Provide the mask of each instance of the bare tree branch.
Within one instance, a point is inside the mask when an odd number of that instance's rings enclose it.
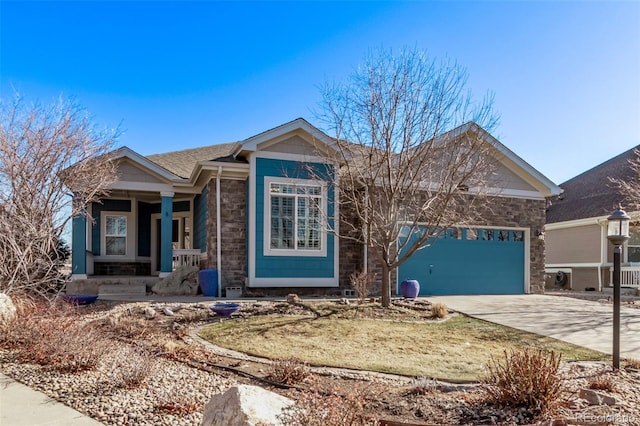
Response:
[[[631,170],[630,177],[626,178],[609,178],[610,182],[616,187],[617,187],[624,198],[626,205],[623,207],[632,212],[640,211],[640,149],[635,149],[633,158],[629,160],[629,166]]]
[[[396,55],[386,49],[371,53],[362,66],[356,69],[347,84],[326,84],[322,91],[323,99],[318,116],[328,133],[335,138],[336,158],[329,159],[339,164],[339,177],[335,186],[340,198],[340,237],[354,239],[367,245],[382,265],[382,306],[390,306],[390,273],[416,252],[433,244],[440,233],[450,227],[472,222],[478,210],[474,206],[483,203],[495,173],[494,148],[486,142],[486,131],[492,130],[498,120],[492,112],[492,99],[488,96],[477,104],[466,89],[467,75],[464,69],[449,61],[438,61],[417,50],[405,49]]]
[[[85,215],[84,205],[107,194],[109,185],[116,180],[116,168],[108,156],[118,135],[118,130],[97,130],[86,111],[70,101],[61,100],[49,106],[29,105],[17,95],[12,100],[0,100],[0,260],[0,291],[8,293],[20,291],[44,294],[56,287],[60,278],[60,268],[68,252],[62,241],[62,233],[71,216]],[[72,202],[71,191],[75,194]]]

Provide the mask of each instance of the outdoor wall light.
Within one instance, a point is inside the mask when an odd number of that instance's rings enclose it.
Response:
[[[621,248],[625,241],[629,239],[629,229],[630,217],[622,209],[620,205],[608,218],[608,222],[607,237],[614,246],[613,278],[614,296],[613,329],[613,367],[614,371],[619,370],[620,362],[620,291],[621,261]]]
[[[630,218],[623,209],[619,206],[617,210],[612,213],[607,219],[608,223],[607,237],[614,246],[619,246],[623,245],[625,241],[629,239],[629,228]]]
[[[536,228],[535,235],[539,240],[544,240],[545,238],[545,232],[543,230],[537,229]]]

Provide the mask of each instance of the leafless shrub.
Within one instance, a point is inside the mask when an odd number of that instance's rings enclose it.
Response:
[[[309,426],[375,426],[379,424],[377,417],[367,407],[367,403],[375,399],[378,392],[372,389],[348,388],[346,393],[341,394],[334,389],[324,390],[315,387],[309,391],[301,392],[295,404],[285,409],[280,418],[284,425]]]
[[[267,378],[272,381],[284,384],[291,385],[303,382],[311,376],[311,372],[307,364],[296,358],[289,358],[285,359],[274,360],[270,365],[267,372]]]
[[[588,380],[588,385],[590,389],[598,390],[602,390],[610,392],[616,392],[616,387],[615,383],[613,379],[610,375],[604,374],[600,374],[589,379]]]
[[[448,308],[444,304],[440,303],[436,303],[431,306],[431,309],[432,317],[437,318],[444,318],[447,316],[448,312]]]
[[[130,389],[142,385],[145,381],[152,373],[155,367],[156,363],[151,353],[144,349],[134,348],[126,345],[122,345],[104,357],[102,366],[111,383],[118,387]]]
[[[360,304],[365,303],[367,298],[369,294],[369,289],[371,284],[375,279],[375,274],[370,274],[364,271],[359,273],[355,272],[350,275],[350,279],[351,287],[355,290]]]
[[[158,342],[159,344],[158,349],[162,352],[163,356],[176,361],[182,361],[194,359],[201,359],[206,358],[206,351],[204,354],[200,349],[188,344],[171,340],[167,340],[163,342]]]
[[[489,401],[501,406],[519,407],[526,409],[533,418],[549,413],[556,407],[565,389],[565,379],[559,371],[561,355],[553,352],[526,350],[505,352],[502,360],[492,357],[487,366],[488,372],[487,376],[482,380],[481,389]]]
[[[143,318],[125,314],[116,314],[108,317],[106,321],[110,331],[120,336],[128,338],[141,338],[147,336],[150,332],[149,322]]]
[[[631,369],[640,370],[640,360],[634,359],[626,359],[624,363],[624,368],[627,369]]]
[[[437,390],[437,386],[438,384],[436,380],[429,378],[417,378],[411,381],[411,387],[408,393],[418,395],[425,395],[433,392]]]
[[[184,394],[176,385],[161,392],[158,396],[154,407],[155,411],[164,414],[170,414],[181,417],[200,410],[201,408],[200,404],[196,401],[194,397],[190,397]]]
[[[8,331],[0,340],[2,346],[15,350],[22,362],[33,362],[58,371],[67,372],[75,372],[94,369],[105,354],[113,350],[114,343],[104,337],[94,324],[80,320],[77,311],[77,307],[64,304],[54,304],[44,300],[35,300],[20,298],[16,298],[17,315]]]
[[[109,184],[117,178],[115,164],[107,154],[112,148],[118,131],[97,131],[86,111],[66,100],[47,107],[27,104],[17,95],[14,100],[0,99],[0,260],[0,291],[10,294],[21,292],[43,295],[49,295],[58,291],[64,278],[61,271],[68,250],[61,238],[65,226],[71,217],[87,214],[84,207],[107,193]],[[70,201],[69,192],[74,192],[74,203]]]

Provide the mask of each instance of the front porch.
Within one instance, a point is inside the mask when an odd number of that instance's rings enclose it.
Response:
[[[111,198],[86,206],[92,221],[83,216],[72,218],[72,280],[82,280],[95,276],[164,277],[182,266],[199,267],[206,257],[206,209],[202,209],[204,194],[186,194],[122,191],[113,191]]]
[[[640,266],[621,266],[621,277],[620,281],[621,287],[626,288],[631,288],[640,289]],[[609,268],[609,287],[613,287],[613,268]]]

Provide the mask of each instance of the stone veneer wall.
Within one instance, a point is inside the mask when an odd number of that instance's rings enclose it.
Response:
[[[212,179],[208,185],[207,228],[207,267],[218,269],[221,273],[221,279],[222,287],[244,287],[246,272],[247,253],[246,240],[247,225],[246,216],[246,181],[222,179],[220,184],[221,190],[220,202],[221,206],[221,266],[217,266],[217,221],[216,217],[217,211],[216,180]]]
[[[530,293],[544,293],[545,281],[545,249],[544,240],[539,240],[535,235],[536,230],[542,230],[545,223],[545,201],[499,197],[491,197],[489,206],[484,208],[484,212],[479,212],[483,218],[472,225],[477,226],[497,226],[529,228],[530,232]],[[340,240],[340,288],[350,288],[349,275],[355,271],[361,271],[364,259],[362,245],[349,240]],[[372,293],[379,294],[381,279],[381,267],[374,255],[369,250],[368,261],[368,271],[377,275],[372,287]],[[392,273],[392,291],[395,291],[395,273]]]

